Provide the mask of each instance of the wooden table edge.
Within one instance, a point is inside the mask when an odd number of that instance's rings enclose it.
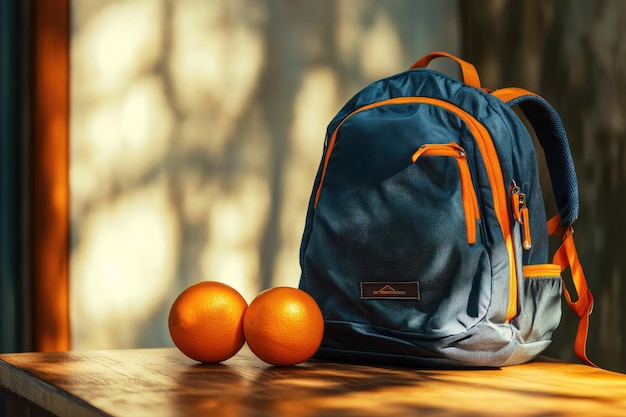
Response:
[[[17,399],[24,400],[47,413],[60,416],[68,415],[74,417],[110,417],[110,414],[106,413],[74,395],[62,389],[52,385],[35,377],[28,377],[30,373],[11,363],[3,359],[0,354],[0,393],[3,391]]]

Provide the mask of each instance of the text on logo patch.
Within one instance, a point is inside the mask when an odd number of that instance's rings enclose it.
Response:
[[[416,281],[412,282],[360,282],[361,299],[413,299],[418,300],[420,299],[419,286],[419,282]]]

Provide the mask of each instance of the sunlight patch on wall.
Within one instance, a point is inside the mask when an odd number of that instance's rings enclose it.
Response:
[[[71,163],[70,178],[72,201],[71,303],[72,347],[78,349],[136,346],[142,326],[161,306],[173,284],[179,255],[180,232],[171,200],[167,178],[158,174],[171,146],[174,119],[163,78],[153,73],[162,54],[163,22],[163,3],[146,0],[135,0],[123,2],[102,2],[90,8],[90,14],[76,13],[90,20],[79,25],[72,38],[72,73]]]
[[[175,276],[175,268],[178,257],[178,234],[177,223],[170,205],[166,184],[160,181],[128,194],[99,208],[87,219],[82,227],[82,239],[89,244],[80,245],[72,258],[71,269],[73,274],[81,279],[72,280],[73,315],[75,319],[74,336],[76,342],[74,348],[96,346],[100,348],[130,346],[136,342],[137,329],[159,305],[171,286]]]
[[[383,13],[379,13],[371,27],[361,36],[360,47],[360,63],[366,77],[372,79],[383,78],[398,72],[398,68],[402,68],[404,63],[404,58],[402,49],[395,24],[390,19],[388,15]]]
[[[282,180],[283,194],[290,197],[282,202],[280,225],[280,246],[275,263],[276,269],[274,280],[275,285],[297,286],[300,276],[299,251],[309,199],[322,151],[327,126],[337,110],[338,80],[334,71],[327,67],[315,67],[304,74],[302,85],[298,92],[295,102],[294,119],[291,128],[290,138],[291,152],[286,161],[285,175]],[[310,111],[313,107],[317,111]]]
[[[163,158],[169,147],[173,116],[167,100],[162,79],[149,73],[156,64],[160,50],[162,30],[158,2],[144,1],[127,2],[104,3],[83,30],[73,34],[72,57],[71,180],[73,215],[80,216],[87,201],[104,198],[121,184],[131,181],[141,176]]]
[[[150,169],[165,156],[168,150],[172,126],[172,114],[165,97],[161,80],[154,76],[144,76],[131,83],[116,98],[105,99],[82,112],[82,124],[76,126],[74,133],[86,141],[76,146],[81,158],[74,159],[72,167],[73,192],[78,192],[80,196],[110,192],[106,184],[113,185],[110,180],[130,181]]]
[[[73,40],[73,53],[72,78],[78,81],[88,80],[90,82],[81,82],[81,94],[110,95],[124,87],[138,75],[153,67],[159,58],[162,42],[162,30],[161,26],[163,9],[160,1],[144,0],[133,0],[121,2],[102,2],[100,7],[90,20],[83,33]],[[81,61],[76,61],[79,56]]]
[[[221,281],[227,283],[240,291],[247,301],[251,301],[258,291],[259,261],[258,247],[268,214],[270,199],[268,186],[265,180],[257,176],[249,175],[237,179],[235,184],[230,191],[224,190],[221,196],[215,199],[206,207],[208,214],[207,230],[208,242],[201,256],[203,279]]]
[[[162,159],[168,149],[171,134],[172,122],[172,115],[164,91],[162,80],[158,76],[150,75],[139,79],[131,85],[123,100],[121,111],[121,131],[124,144],[124,155],[118,155],[127,161],[121,164],[132,166],[134,170],[144,171]]]
[[[183,115],[185,131],[184,139],[192,145],[199,145],[212,155],[219,156],[238,127],[236,121],[247,111],[264,62],[264,47],[261,28],[244,20],[234,19],[231,10],[238,2],[213,1],[209,2],[188,1],[177,2],[172,25],[175,36],[172,45],[172,52],[168,64],[171,75],[176,104]],[[262,13],[253,12],[260,7],[251,1],[245,14],[260,15],[257,19],[262,21]]]

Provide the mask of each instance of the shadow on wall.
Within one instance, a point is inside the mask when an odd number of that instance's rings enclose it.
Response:
[[[403,70],[422,54],[441,48],[456,53],[459,41],[455,1],[323,1],[165,0],[73,1],[72,56],[71,183],[72,240],[71,251],[71,313],[74,350],[171,345],[166,324],[170,305],[180,291],[199,280],[222,280],[240,291],[249,302],[263,288],[280,285],[297,286],[299,277],[298,253],[308,199],[321,154],[326,124],[348,98],[371,81]]]

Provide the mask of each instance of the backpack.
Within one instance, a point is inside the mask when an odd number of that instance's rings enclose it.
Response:
[[[497,367],[525,363],[546,349],[561,318],[561,295],[580,318],[574,349],[580,360],[593,366],[586,355],[586,340],[593,298],[586,283],[573,240],[572,226],[579,212],[577,180],[567,138],[560,117],[551,105],[540,96],[518,87],[492,91],[482,88],[474,65],[445,52],[434,52],[417,61],[409,70],[370,84],[349,100],[328,125],[321,161],[310,197],[300,251],[301,278],[298,286],[316,300],[324,315],[326,331],[316,357],[331,360],[426,367]],[[519,108],[533,128],[545,154],[558,214],[547,220],[533,139],[513,107]],[[459,63],[463,82],[426,67],[434,58],[447,57]],[[563,240],[550,263],[548,239],[554,234]],[[575,293],[570,295],[560,275],[569,267]]]

